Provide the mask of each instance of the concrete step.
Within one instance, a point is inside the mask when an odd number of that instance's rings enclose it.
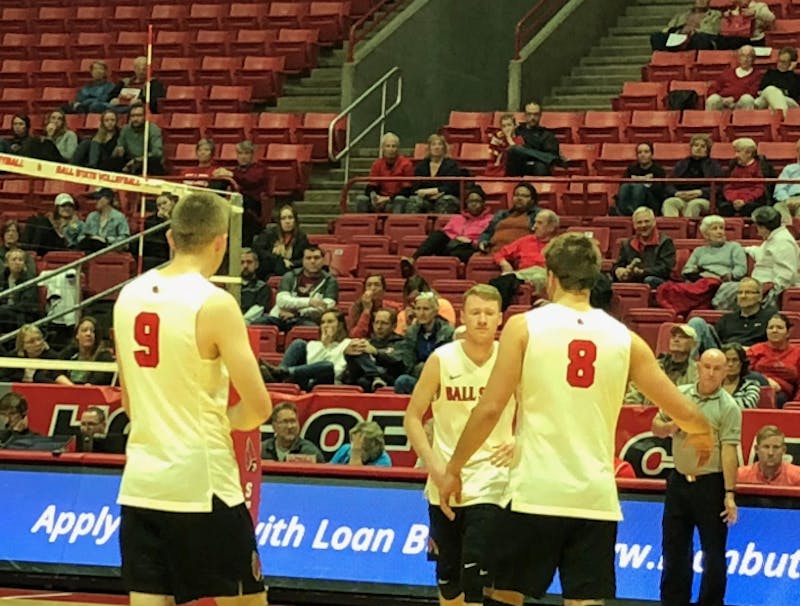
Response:
[[[559,111],[581,111],[589,109],[596,109],[598,110],[611,109],[611,97],[607,95],[575,95],[559,96],[553,95],[545,99],[545,107],[557,107]]]
[[[653,31],[657,31],[663,28],[667,24],[663,24],[660,26],[656,25],[654,26],[645,24],[643,25],[634,25],[624,26],[620,25],[611,27],[608,33],[612,36],[630,36],[634,35],[649,36]]]
[[[602,95],[607,96],[617,96],[622,88],[622,83],[611,82],[603,84],[598,83],[583,85],[566,85],[553,87],[551,94],[557,96],[567,97],[571,95],[575,95],[580,96],[585,95],[598,96]]]
[[[641,67],[633,65],[595,65],[591,66],[578,66],[572,70],[571,75],[578,77],[592,76],[618,79],[623,81],[639,79],[641,75]]]
[[[650,61],[651,53],[643,54],[627,54],[615,56],[613,53],[606,54],[600,54],[599,49],[593,49],[592,54],[581,59],[579,65],[583,66],[604,65],[611,65],[616,66],[631,65],[644,66]]]
[[[344,55],[340,56],[332,56],[320,55],[317,62],[318,66],[323,67],[340,67],[344,64],[345,57]]]
[[[335,188],[333,189],[310,189],[305,192],[304,199],[313,202],[330,202],[331,200],[335,201],[339,199],[341,194],[341,188]]]
[[[641,47],[644,40],[649,46],[649,39],[639,35],[631,35],[629,36],[609,36],[601,38],[595,48],[596,49],[619,48],[626,49]],[[653,28],[653,31],[658,31],[659,28]]]
[[[646,27],[654,28],[651,31],[658,31],[662,29],[671,17],[668,10],[655,14],[641,14],[637,12],[632,14],[622,15],[617,22],[617,26],[622,28],[635,27],[633,28]]]
[[[296,203],[296,207],[301,215],[303,228],[310,231],[310,226],[316,226],[314,233],[327,233],[327,224],[329,220],[333,219],[341,213],[337,212],[335,214],[319,213],[305,213],[303,207],[303,201],[301,201]]]
[[[322,190],[332,190],[341,189],[345,181],[328,178],[317,177],[312,174],[310,181],[310,186],[313,191]]]
[[[341,85],[331,83],[327,85],[316,82],[305,82],[296,84],[286,84],[283,89],[285,96],[303,96],[324,97],[341,98]]]
[[[598,58],[609,58],[615,61],[625,58],[636,57],[645,64],[649,62],[651,54],[649,43],[646,39],[642,38],[640,45],[622,46],[615,44],[614,45],[608,44],[595,46],[592,50],[592,55]]]
[[[276,111],[318,112],[338,112],[341,105],[341,101],[339,97],[329,97],[305,95],[299,95],[290,97],[282,97],[277,100]]]
[[[589,75],[580,75],[572,74],[563,77],[558,86],[563,88],[567,87],[594,86],[601,88],[611,86],[621,86],[621,83],[632,78],[611,77],[607,76]]]
[[[317,215],[337,215],[340,211],[340,206],[339,197],[328,199],[330,200],[315,201],[309,198],[310,191],[307,191],[302,202],[298,203],[298,208],[301,203],[302,205],[303,217],[304,224],[308,214]]]
[[[336,169],[329,169],[326,175],[332,180],[336,180],[344,184],[345,169],[341,168]],[[350,173],[349,176],[350,178],[362,176],[367,176],[369,173],[369,167],[365,168],[356,169],[351,165]]]
[[[319,78],[313,75],[299,80],[295,82],[287,82],[283,89],[285,90],[287,86],[293,86],[303,89],[330,88],[334,88],[337,92],[333,94],[339,94],[341,87],[341,79],[340,74],[335,78]]]
[[[312,70],[309,76],[312,79],[321,81],[326,80],[340,82],[341,80],[341,66],[335,66],[331,67],[317,67]]]

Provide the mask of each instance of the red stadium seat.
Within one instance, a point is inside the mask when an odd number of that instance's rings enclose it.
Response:
[[[55,110],[74,101],[76,91],[70,87],[46,87],[39,92],[38,98],[35,98],[31,104],[33,113],[37,113],[44,114]]]
[[[800,109],[794,108],[796,109],[789,109],[787,114],[778,126],[779,138],[785,141],[797,141],[800,137]]]
[[[157,31],[155,39],[154,53],[161,57],[171,56],[176,57],[182,57],[189,56],[188,53],[189,44],[192,40],[192,33],[188,31],[175,31],[162,29]]]
[[[89,58],[94,61],[99,57],[103,58],[109,56],[109,47],[115,42],[115,38],[111,33],[105,32],[82,32],[77,35],[77,40],[73,40],[71,53],[74,58]]]
[[[185,27],[185,21],[188,15],[188,6],[183,4],[165,4],[161,5],[154,5],[150,11],[149,21],[153,26],[155,30],[163,30],[167,29],[180,30]]]
[[[655,143],[653,156],[662,166],[669,173],[678,162],[690,155],[690,146],[686,143]]]
[[[458,280],[461,262],[457,257],[431,257],[419,257],[415,263],[415,271],[429,283],[435,280]]]
[[[192,113],[173,113],[170,117],[170,123],[162,129],[168,135],[169,141],[173,143],[179,143],[196,144],[199,139],[205,137],[205,129],[209,126],[210,120],[210,116],[206,114]]]
[[[217,113],[212,124],[206,130],[207,134],[217,143],[238,143],[243,140],[250,139],[250,130],[254,122],[254,118],[253,114],[247,113]]]
[[[727,136],[731,141],[740,137],[750,137],[757,141],[763,140],[772,141],[775,137],[777,130],[780,113],[765,109],[766,110],[737,110],[731,113],[731,122],[726,128]]]
[[[72,6],[65,7],[47,6],[40,7],[37,15],[31,24],[32,31],[63,33],[68,31],[67,28],[75,15],[75,8]]]
[[[561,182],[538,182],[533,184],[538,194],[538,206],[558,212],[561,207],[561,198],[567,187],[565,183]],[[515,184],[509,183],[508,203],[502,208],[510,208],[513,196],[513,192],[515,188]]]
[[[284,56],[285,60],[284,72],[288,74],[299,74],[306,73],[317,65],[319,49],[319,29],[293,29],[283,28],[279,30],[277,38],[270,43],[271,54]]]
[[[709,82],[693,80],[673,80],[669,82],[668,92],[683,90],[692,90],[696,92],[698,96],[698,100],[693,109],[704,109],[706,100],[708,96],[709,86],[710,86]]]
[[[675,141],[689,141],[691,137],[697,134],[709,134],[714,141],[726,141],[725,126],[729,123],[730,115],[728,112],[710,112],[703,110],[684,110],[681,118],[675,130]]]
[[[486,131],[490,128],[492,115],[490,112],[471,112],[451,111],[448,123],[439,131],[446,139],[449,143],[460,142],[467,142],[478,143],[484,141]]]
[[[373,254],[390,254],[391,239],[389,236],[372,234],[356,234],[347,240],[359,245],[359,256],[364,257]]]
[[[263,5],[258,3],[244,2],[236,2],[230,4],[227,14],[223,14],[221,27],[228,30],[242,30],[248,28],[259,28],[264,26],[266,17]]]
[[[688,229],[689,225],[686,219],[678,217],[656,217],[656,224],[659,232],[673,239],[687,239],[689,235]]]
[[[350,2],[319,2],[313,1],[310,5],[308,13],[300,16],[300,24],[305,28],[315,28],[319,30],[319,41],[324,46],[331,46],[345,38],[345,29],[349,24]]]
[[[263,112],[258,115],[258,122],[251,128],[251,133],[254,143],[262,144],[277,143],[296,143],[295,131],[302,121],[297,114],[289,113],[281,113]]]
[[[768,46],[779,48],[786,46],[796,46],[800,35],[800,19],[781,19],[773,22],[772,26],[767,32],[766,42]]]
[[[324,252],[326,265],[328,265],[331,271],[335,276],[354,277],[356,273],[359,263],[359,244],[321,244],[319,248]]]
[[[383,233],[391,238],[395,246],[401,241],[404,236],[425,234],[427,230],[427,216],[414,214],[404,215],[388,215],[383,226]]]
[[[758,154],[765,156],[775,168],[777,175],[788,164],[798,161],[798,152],[796,142],[778,142],[762,141],[758,143]]]
[[[348,307],[363,294],[363,280],[361,279],[342,277],[337,278],[339,286],[339,292],[338,305],[341,307]]]
[[[604,256],[607,256],[610,247],[611,239],[610,240],[611,232],[608,227],[601,227],[593,225],[582,225],[580,226],[574,226],[566,228],[566,232],[580,233],[591,237],[597,241],[600,250]]]
[[[583,123],[578,129],[579,142],[584,143],[594,143],[603,144],[613,142],[619,142],[624,140],[624,130],[630,119],[630,112],[604,111],[586,111]]]
[[[185,28],[202,30],[201,29],[211,30],[217,29],[222,27],[222,22],[227,14],[229,6],[225,4],[206,4],[196,3],[191,5],[188,17],[184,19]]]
[[[656,348],[660,325],[664,322],[675,322],[677,318],[673,311],[659,308],[632,308],[627,311],[623,319],[624,322],[629,328],[637,333],[654,349]]]
[[[182,172],[190,168],[197,166],[198,162],[196,152],[196,141],[193,143],[180,143],[176,146],[175,151],[170,159],[169,157],[170,163],[174,170]]]
[[[636,144],[632,143],[606,143],[602,146],[600,154],[594,165],[598,175],[617,176],[621,176],[626,168],[636,160]]]
[[[147,33],[144,31],[129,31],[124,30],[118,31],[116,42],[112,43],[109,48],[109,53],[113,56],[137,56],[145,54],[147,45]]]
[[[86,73],[80,73],[80,64],[78,60],[68,59],[45,59],[40,62],[39,67],[30,74],[30,79],[31,85],[40,89],[46,87],[67,87],[77,85],[76,79],[84,80],[88,77]]]
[[[296,128],[296,136],[298,143],[312,144],[312,161],[319,162],[328,162],[329,125],[338,114],[334,113],[321,113],[309,112],[304,115],[302,124]],[[343,148],[346,134],[346,121],[341,121],[336,124],[333,131],[334,143],[333,148],[335,152]]]
[[[196,56],[203,57],[203,60],[210,58],[206,55],[231,55],[236,54],[236,58],[238,62],[234,69],[240,69],[242,62],[240,55],[231,50],[230,46],[235,36],[234,32],[226,30],[203,30],[197,31],[194,41],[189,43],[189,51],[192,56]],[[231,84],[235,79],[230,72],[225,78],[220,78],[218,73],[212,75],[218,78],[213,82],[211,81],[203,82],[209,84],[215,83],[226,84]]]
[[[606,217],[592,217],[591,225],[595,227],[607,227],[609,230],[609,242],[612,243],[616,242],[618,238],[630,238],[633,234],[632,220],[630,217],[614,216]],[[612,251],[609,247],[609,254],[617,252]]]
[[[206,85],[217,85],[230,86],[235,79],[235,73],[243,66],[243,59],[240,57],[223,57],[205,56],[202,60],[200,69],[196,73],[197,81],[201,82]]]
[[[308,341],[315,340],[319,340],[320,336],[320,329],[316,326],[294,326],[286,333],[284,341],[284,349],[288,347],[293,340],[300,339]]]
[[[0,68],[0,86],[4,88],[9,86],[14,87],[26,87],[31,85],[30,75],[39,70],[39,62],[30,60],[18,59],[6,59],[2,61],[2,68]]]
[[[267,29],[262,30],[258,29],[240,29],[237,28],[235,40],[230,41],[229,46],[231,54],[245,56],[261,56],[265,55],[271,51],[271,43],[276,40],[276,34],[275,30]],[[254,4],[245,6],[251,6],[256,12],[262,12],[261,6]],[[252,22],[243,27],[254,27]],[[230,6],[232,12],[236,4]]]
[[[277,352],[278,348],[278,342],[279,330],[277,326],[263,325],[250,325],[247,332],[256,333],[258,344],[258,353],[260,354]]]
[[[115,6],[112,18],[103,23],[104,27],[116,32],[129,32],[133,33],[144,32],[149,10],[148,6],[143,4],[139,5],[135,5]]]
[[[465,270],[465,278],[480,283],[486,283],[491,279],[500,275],[501,271],[499,267],[491,256],[485,256],[476,254],[470,257]]]
[[[2,9],[2,13],[0,13],[0,20],[3,24],[3,28],[4,32],[22,33],[28,33],[30,24],[36,19],[36,9],[25,7],[7,7]]]
[[[244,60],[243,68],[238,73],[238,82],[252,86],[252,100],[273,103],[282,93],[283,89],[285,62],[285,57],[263,57],[247,56]]]
[[[781,309],[785,311],[793,311],[800,312],[800,287],[790,287],[783,291],[781,295]]]
[[[569,143],[588,142],[586,141],[580,141],[578,133],[580,127],[583,123],[584,119],[584,112],[561,112],[548,110],[543,112],[540,123],[543,127],[547,128],[553,132],[560,143]],[[499,122],[497,127],[499,131]]]
[[[634,111],[631,116],[631,120],[626,132],[628,141],[634,143],[661,141],[666,142],[672,141],[680,115],[679,111],[662,111],[658,112],[650,111]]]
[[[565,144],[560,146],[560,154],[569,162],[566,170],[568,174],[577,174],[582,175],[593,174],[595,162],[598,152],[598,146],[589,144]]]
[[[128,280],[132,276],[133,258],[129,253],[116,253],[112,252],[103,255],[89,262],[87,273],[87,288],[90,294],[95,295]],[[116,293],[105,296],[104,299],[116,299]]]
[[[200,113],[200,103],[208,98],[208,87],[202,86],[168,86],[165,97],[159,100],[159,107],[161,111],[166,113],[175,112]]]
[[[360,264],[359,269],[359,277],[363,277],[373,274],[383,274],[386,278],[393,277],[401,277],[400,266],[400,257],[395,255],[373,255],[368,258],[363,260]]]
[[[776,395],[774,389],[769,386],[760,386],[760,396],[756,407],[760,409],[776,409]]]
[[[292,195],[303,192],[307,189],[310,175],[311,153],[311,145],[282,144],[272,143],[267,146],[264,160],[268,169],[275,177],[275,194],[282,196]]]
[[[607,216],[611,198],[618,191],[618,185],[610,183],[570,183],[569,188],[562,194],[559,214],[570,216]]]
[[[194,85],[196,80],[195,76],[200,67],[200,59],[197,57],[164,57],[161,61],[159,68],[155,70],[157,76],[164,84],[181,86]]]
[[[662,109],[667,92],[667,84],[660,82],[631,82],[629,81],[624,83],[622,92],[617,99],[612,102],[612,106],[617,110],[657,110]]]
[[[443,297],[453,303],[460,303],[463,299],[464,293],[477,283],[473,281],[464,279],[435,279],[432,283],[430,282],[432,288],[439,296]]]
[[[39,59],[35,56],[29,56],[31,47],[37,43],[39,38],[36,34],[10,32],[4,34],[2,38],[2,44],[0,44],[0,59],[18,59],[22,60]]]
[[[348,214],[337,217],[334,223],[334,234],[338,236],[341,241],[347,241],[355,235],[364,234],[376,234],[377,230],[377,215],[367,214]]]
[[[645,308],[649,306],[651,295],[651,290],[649,286],[641,283],[615,283],[612,284],[612,315],[618,318],[623,318],[628,311],[635,308]]]
[[[680,52],[658,51],[654,52],[648,65],[642,69],[642,76],[644,80],[657,81],[684,80],[688,78],[688,68],[694,63],[696,55],[694,50]]]
[[[308,14],[309,2],[270,2],[269,6],[269,10],[266,22],[273,28],[300,28],[300,16]]]
[[[696,62],[689,70],[689,78],[700,81],[708,81],[713,80],[723,71],[734,64],[735,60],[735,53],[727,50],[702,50],[698,52]]]
[[[478,175],[483,173],[491,157],[489,146],[485,143],[461,143],[459,154],[457,159],[459,163],[473,174]]]
[[[62,58],[69,58],[72,47],[73,39],[73,34],[62,33],[44,32],[39,35],[38,43],[33,48],[33,55],[28,58],[36,58],[40,59],[51,58],[57,59]]]
[[[396,254],[397,254],[403,257],[412,257],[422,243],[426,240],[428,236],[424,234],[420,234],[418,235],[407,235],[402,237],[397,247]]]
[[[687,317],[687,320],[697,317],[701,318],[713,326],[721,317],[729,312],[727,310],[699,309],[691,311]]]

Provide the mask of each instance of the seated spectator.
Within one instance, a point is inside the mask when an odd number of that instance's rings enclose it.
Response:
[[[514,189],[511,208],[498,211],[493,216],[489,224],[478,238],[478,250],[483,253],[493,254],[512,242],[528,235],[533,228],[536,215],[540,209],[537,205],[538,199],[538,194],[532,184],[521,182]]]
[[[414,175],[414,166],[411,160],[399,152],[400,141],[399,137],[391,131],[384,134],[381,140],[381,156],[373,162],[369,173],[369,177],[396,177],[397,181],[378,181],[367,184],[364,194],[356,195],[356,212],[361,213],[384,212],[403,213],[408,205],[408,197],[412,188],[412,182],[406,179]]]
[[[438,314],[454,326],[456,322],[456,314],[451,302],[447,299],[443,297],[439,297],[425,279],[418,275],[414,275],[407,279],[404,284],[402,292],[404,308],[398,311],[396,332],[401,335],[404,335],[408,327],[414,324],[416,320],[415,311],[415,306],[417,297],[420,293],[427,292],[432,292],[437,295],[438,307]]]
[[[15,220],[9,220],[4,223],[0,234],[3,238],[0,242],[0,264],[2,264],[0,271],[5,268],[5,258],[8,252],[15,250],[22,250],[20,244],[20,230],[19,223]],[[34,258],[31,255],[25,254],[25,270],[30,275],[36,275],[36,266]]]
[[[776,184],[773,196],[775,200],[774,208],[781,214],[782,222],[787,225],[792,224],[794,217],[798,216],[798,209],[800,209],[800,139],[796,144],[798,155],[798,161],[786,165],[779,175],[779,179],[798,179],[797,183],[780,183]]]
[[[118,113],[128,113],[134,104],[148,103],[146,87],[147,81],[147,59],[143,55],[135,59],[133,63],[133,76],[125,77],[118,82],[110,94],[109,105]],[[156,78],[150,78],[150,90],[149,111],[155,114],[159,113],[158,106],[158,100],[166,95],[166,89],[163,83]]]
[[[737,283],[736,298],[736,310],[723,316],[711,327],[704,319],[697,317],[689,318],[688,323],[697,331],[699,338],[699,353],[711,348],[719,348],[724,343],[737,343],[747,347],[766,340],[766,329],[768,321],[777,311],[776,307],[763,301],[762,287],[761,283],[751,277],[744,277]]]
[[[800,280],[800,249],[794,237],[782,223],[780,213],[771,207],[765,206],[756,209],[752,215],[752,219],[763,242],[757,246],[749,246],[744,249],[755,261],[751,274],[761,285],[771,285],[767,297],[767,301],[776,301],[781,292],[790,287],[797,285]],[[733,309],[737,282],[731,281],[720,286],[713,300],[714,307],[718,309]]]
[[[350,328],[349,337],[363,339],[370,338],[373,329],[375,313],[380,309],[385,308],[395,311],[395,326],[396,324],[396,314],[402,307],[402,303],[389,300],[385,298],[386,279],[382,274],[371,274],[365,277],[363,293],[350,307],[348,315],[348,324]]]
[[[695,219],[710,209],[711,185],[708,181],[701,181],[697,183],[667,183],[665,189],[666,198],[663,203],[662,214],[666,217],[675,217],[682,216]],[[709,157],[713,142],[709,136],[700,134],[691,136],[690,145],[690,155],[676,164],[670,176],[679,179],[695,179],[704,180],[712,178],[723,177],[722,168],[718,161]]]
[[[740,138],[733,141],[735,156],[728,169],[728,176],[742,181],[725,183],[722,190],[723,198],[717,202],[718,213],[723,216],[732,216],[749,217],[755,209],[768,203],[770,198],[768,189],[762,181],[746,181],[750,179],[774,178],[774,170],[763,156],[758,156],[756,142],[749,138]]]
[[[113,362],[114,360],[110,350],[105,346],[98,334],[98,322],[93,316],[84,316],[76,326],[73,342],[62,351],[59,357],[64,360],[91,362]],[[65,377],[75,385],[111,385],[114,377],[114,372],[108,372],[81,370],[72,370],[61,373],[60,377]]]
[[[128,121],[126,125],[122,127],[113,156],[124,160],[123,172],[138,175],[142,174],[144,148],[145,110],[143,105],[137,104],[131,107]],[[148,126],[148,175],[161,175],[165,174],[163,162],[163,142],[161,128],[152,122]]]
[[[166,236],[166,228],[144,236],[143,252],[143,268],[147,270],[157,266],[169,260],[171,256],[170,249]],[[146,216],[144,223],[144,230],[146,231],[170,220],[172,210],[177,202],[177,197],[165,191],[156,198],[156,212]]]
[[[514,145],[509,148],[506,166],[506,175],[519,177],[527,175],[538,176],[547,176],[551,175],[553,165],[562,162],[560,154],[558,141],[553,131],[541,126],[542,107],[539,102],[531,101],[525,105],[525,112],[528,122],[517,127],[515,135],[522,138],[523,142],[521,145]]]
[[[115,195],[110,188],[101,188],[88,196],[96,201],[96,209],[87,216],[82,235],[78,243],[80,249],[91,252],[96,251],[118,242],[130,236],[130,228],[126,216],[114,207]]]
[[[709,88],[709,95],[706,101],[705,109],[711,111],[717,111],[725,109],[754,109],[755,99],[758,95],[760,80],[760,74],[754,68],[755,52],[753,47],[749,45],[744,45],[737,52],[738,66],[728,68],[712,81]]]
[[[757,408],[760,399],[761,383],[750,372],[750,365],[746,350],[740,343],[726,343],[721,348],[727,359],[727,374],[721,386],[732,395],[741,408]]]
[[[45,160],[63,163],[70,163],[78,145],[77,134],[67,128],[65,114],[60,111],[52,111],[49,116],[44,131],[44,135],[33,142],[31,156]]]
[[[260,317],[253,323],[278,326],[284,332],[297,325],[318,326],[323,312],[336,306],[339,291],[338,282],[334,276],[323,269],[323,254],[318,246],[309,243],[303,251],[302,267],[288,271],[282,277],[273,307],[268,314]]]
[[[264,280],[273,275],[282,275],[301,266],[305,250],[310,244],[307,236],[301,228],[296,209],[290,204],[284,204],[278,210],[278,224],[269,226],[253,239],[252,247],[259,259],[258,277]]]
[[[355,425],[350,432],[350,443],[342,445],[333,456],[330,463],[357,465],[391,466],[391,459],[385,450],[384,435],[379,425],[373,421],[362,421]]]
[[[19,329],[16,340],[15,349],[13,356],[34,360],[38,359],[57,360],[58,356],[48,345],[40,329],[32,324],[24,324]],[[70,380],[57,371],[44,370],[32,368],[6,368],[0,370],[0,380],[4,382],[49,383],[57,383],[67,385],[73,385]]]
[[[710,215],[703,218],[699,228],[707,244],[694,249],[682,271],[684,282],[665,282],[656,290],[656,299],[661,307],[672,309],[680,315],[685,315],[695,309],[710,308],[713,297],[722,282],[739,281],[746,275],[747,269],[746,253],[739,243],[726,240],[725,220],[717,215]]]
[[[739,467],[736,480],[737,483],[770,485],[775,486],[800,486],[800,466],[788,463],[784,459],[786,454],[785,435],[776,425],[766,425],[761,427],[756,435],[756,446],[757,462]]]
[[[215,176],[232,178],[236,183],[243,198],[244,211],[248,211],[257,217],[265,216],[269,217],[272,213],[272,202],[269,192],[269,176],[266,166],[262,163],[254,160],[255,147],[250,140],[243,140],[236,145],[237,166],[231,171],[225,168],[218,168],[215,172]]]
[[[267,382],[285,382],[298,384],[304,391],[310,391],[314,385],[327,384],[340,384],[347,365],[345,354],[351,346],[351,340],[347,335],[346,321],[343,312],[336,309],[323,312],[320,321],[320,339],[308,341],[296,339],[287,347],[279,366],[275,367],[267,366]]]
[[[116,149],[120,133],[117,114],[107,109],[101,117],[101,122],[96,133],[90,140],[88,163],[88,167],[114,172],[121,172],[124,162],[122,158],[114,157],[114,149]]]
[[[410,394],[413,390],[425,361],[434,350],[441,345],[453,340],[454,326],[438,314],[439,303],[436,295],[432,292],[422,292],[416,297],[414,310],[416,321],[406,329],[403,341],[396,348],[397,356],[408,370],[406,374],[399,376],[395,382],[395,393]]]
[[[314,463],[324,463],[325,459],[323,454],[313,442],[300,437],[300,426],[297,408],[295,404],[288,401],[283,401],[274,406],[270,419],[273,430],[273,436],[262,441],[261,455],[263,460]]]
[[[21,436],[33,436],[40,435],[29,429],[28,410],[28,403],[24,396],[14,392],[9,392],[0,397],[0,445],[7,443],[12,437]]]
[[[437,214],[454,214],[460,211],[461,205],[459,198],[460,186],[459,181],[441,181],[435,177],[459,177],[465,175],[464,171],[455,160],[450,157],[446,140],[441,135],[433,134],[427,139],[428,151],[424,159],[418,162],[414,170],[414,177],[431,177],[428,181],[414,181],[411,186],[412,195],[405,204],[403,212],[408,213],[420,213],[433,212]],[[393,211],[398,213],[399,205],[395,205]]]
[[[711,50],[715,48],[715,38],[719,34],[721,15],[720,11],[709,8],[710,0],[694,0],[693,6],[687,10],[683,10],[671,19],[665,29],[650,36],[650,43],[653,51]],[[670,35],[674,35],[671,40]]]
[[[40,304],[38,287],[33,285],[6,296],[0,297],[0,332],[5,333],[15,330],[23,324],[37,320],[40,316]],[[26,282],[36,277],[36,273],[27,271],[25,259],[29,257],[26,252],[20,249],[13,249],[6,252],[4,268],[0,274],[0,293]]]
[[[546,284],[546,276],[544,250],[551,239],[555,236],[559,226],[559,217],[552,210],[543,209],[536,216],[532,233],[503,247],[494,256],[494,260],[501,267],[502,275],[489,281],[490,285],[495,286],[501,294],[503,310],[507,309],[520,284],[526,282],[532,284],[535,293],[544,292]]]
[[[124,454],[127,441],[127,434],[117,433],[108,433],[106,415],[102,408],[95,406],[91,406],[82,413],[80,420],[80,429],[78,437],[77,452],[89,452],[109,454]]]
[[[407,370],[403,362],[397,355],[397,349],[404,337],[396,333],[397,317],[396,310],[389,308],[380,308],[375,311],[370,337],[353,339],[346,355],[348,383],[361,386],[368,393],[373,392],[377,389],[389,385],[393,385],[396,379]]]
[[[248,323],[264,314],[271,304],[272,294],[268,284],[257,277],[257,273],[259,261],[257,256],[250,248],[242,248],[240,257],[241,261],[241,290],[240,307],[245,319]]]
[[[691,357],[696,345],[697,335],[694,329],[689,324],[674,324],[671,329],[668,352],[660,354],[657,358],[658,364],[676,386],[695,383],[698,378],[698,370],[696,361]],[[634,404],[653,405],[637,388],[631,381],[624,399],[625,404]]]
[[[215,148],[214,142],[210,139],[204,138],[199,140],[196,146],[196,154],[198,162],[197,166],[185,169],[182,175],[185,184],[200,187],[204,187],[221,190],[227,189],[227,183],[213,180],[213,177],[218,177],[230,172],[217,166],[214,160]]]
[[[55,196],[53,211],[46,215],[39,215],[29,218],[26,224],[24,239],[26,248],[33,250],[41,256],[52,250],[64,250],[78,247],[78,243],[84,235],[85,225],[80,219],[75,210],[75,202],[71,195],[66,193],[62,193]]]
[[[624,177],[636,182],[623,183],[620,187],[615,206],[612,209],[612,214],[622,216],[631,216],[634,210],[641,206],[650,207],[654,213],[660,213],[665,195],[663,182],[651,183],[652,178],[666,178],[666,170],[653,160],[653,144],[648,142],[642,142],[636,146],[637,161],[626,169]]]
[[[720,27],[720,34],[717,38],[715,46],[719,49],[737,49],[745,45],[764,46],[765,36],[765,31],[771,28],[776,16],[771,11],[767,3],[753,0],[731,0],[732,7],[723,12]]]
[[[108,69],[106,64],[101,61],[94,61],[90,67],[90,71],[91,81],[78,90],[75,102],[64,108],[67,113],[78,113],[82,114],[91,113],[101,113],[109,107],[109,100],[114,87],[114,83],[108,79]]]
[[[34,144],[34,139],[31,133],[31,122],[29,116],[22,114],[15,114],[12,118],[12,137],[3,140],[3,152],[23,156],[29,156],[33,155],[32,147]]]
[[[676,255],[674,243],[671,238],[660,233],[657,228],[653,211],[647,207],[640,207],[634,211],[632,217],[635,235],[622,244],[619,257],[612,267],[612,277],[619,282],[643,282],[652,288],[656,288],[668,279],[676,263]]]
[[[414,262],[421,256],[453,256],[458,258],[461,262],[466,263],[472,255],[477,252],[478,239],[488,226],[492,218],[492,213],[485,205],[485,193],[480,186],[475,185],[467,189],[467,195],[465,209],[462,213],[453,216],[445,226],[443,230],[432,231],[411,257],[404,257],[401,262],[401,269],[404,277],[410,277],[413,273]]]
[[[507,176],[507,172],[508,150],[513,146],[523,145],[524,141],[522,137],[516,134],[517,125],[515,115],[510,113],[501,116],[500,121],[500,130],[491,135],[489,147],[490,147],[490,159],[484,173],[485,176]]]
[[[777,313],[771,317],[766,327],[767,341],[763,343],[758,343],[750,347],[747,352],[751,370],[759,373],[765,377],[769,385],[775,390],[776,398],[776,405],[781,409],[786,402],[793,400],[800,384],[800,346],[789,343],[789,333],[793,323],[782,313]]]
[[[792,46],[788,46],[780,49],[776,68],[769,69],[762,78],[759,87],[759,95],[755,102],[755,109],[771,109],[775,111],[781,111],[785,117],[789,108],[799,108],[798,102],[800,98],[800,76],[795,71],[798,56],[797,49]]]

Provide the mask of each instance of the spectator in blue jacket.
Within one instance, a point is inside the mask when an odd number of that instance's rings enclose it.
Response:
[[[89,214],[84,225],[83,236],[79,243],[79,248],[88,251],[95,251],[120,241],[130,236],[130,229],[126,216],[113,206],[115,198],[113,190],[107,188],[102,188],[89,196],[96,200],[96,210]]]
[[[64,108],[67,113],[101,113],[109,107],[109,100],[112,92],[115,86],[113,82],[108,79],[108,70],[106,64],[101,61],[94,61],[90,68],[90,73],[92,80],[78,91],[75,102]]]

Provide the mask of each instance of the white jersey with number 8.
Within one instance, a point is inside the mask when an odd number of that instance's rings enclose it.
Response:
[[[196,329],[197,315],[206,300],[217,288],[198,273],[167,277],[152,269],[122,289],[114,308],[114,333],[118,360],[123,371],[131,419],[131,427],[118,503],[125,505],[174,512],[210,512],[214,494],[230,507],[244,502],[227,414],[229,391],[228,373],[220,358],[203,359],[198,351]]]
[[[527,312],[528,345],[524,355],[518,398],[515,463],[512,468],[507,498],[515,512],[603,520],[620,520],[621,512],[614,477],[615,430],[628,379],[632,336],[625,326],[601,310],[580,311],[554,303]]]

